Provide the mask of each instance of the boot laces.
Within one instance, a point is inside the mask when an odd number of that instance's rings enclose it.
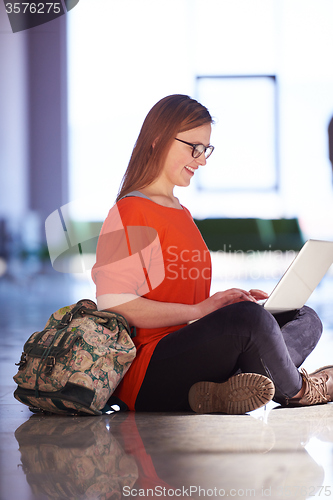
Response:
[[[305,369],[301,369],[302,376],[305,380],[307,384],[307,388],[304,395],[310,404],[322,403],[326,403],[330,401],[328,394],[327,385],[326,383],[328,379],[328,375],[324,374],[318,377],[312,376],[311,378]]]

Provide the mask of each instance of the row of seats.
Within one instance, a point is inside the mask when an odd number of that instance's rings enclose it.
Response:
[[[292,250],[299,251],[304,242],[297,218],[287,219],[264,219],[250,218],[246,219],[228,218],[211,218],[195,221],[208,247],[212,251],[223,251],[230,252],[242,250],[243,251],[254,251],[277,250],[285,251]]]

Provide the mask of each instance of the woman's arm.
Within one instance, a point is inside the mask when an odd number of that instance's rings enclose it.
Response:
[[[244,290],[234,288],[222,292],[218,292],[200,303],[192,305],[177,303],[160,302],[129,294],[112,294],[99,296],[97,300],[99,309],[110,310],[124,316],[130,324],[140,328],[159,328],[183,324],[196,320],[224,306],[243,301],[249,301],[256,302],[259,294],[252,294]],[[254,290],[250,292],[260,292]],[[260,293],[266,296],[268,294]]]

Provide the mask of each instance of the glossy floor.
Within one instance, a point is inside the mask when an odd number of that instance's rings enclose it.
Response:
[[[12,380],[24,341],[31,332],[40,329],[52,312],[62,306],[76,301],[89,293],[83,285],[64,276],[50,278],[42,274],[19,282],[14,279],[0,279],[1,377],[0,409],[1,415],[0,443],[1,447],[1,500],[92,499],[147,497],[180,497],[191,498],[214,497],[299,499],[333,497],[333,404],[307,408],[285,409],[271,403],[267,407],[242,416],[179,414],[119,413],[97,417],[68,417],[32,415],[26,407],[17,402],[12,395],[15,386]],[[324,319],[324,334],[318,346],[303,366],[309,370],[333,362],[333,282],[329,279],[315,297],[317,308]]]

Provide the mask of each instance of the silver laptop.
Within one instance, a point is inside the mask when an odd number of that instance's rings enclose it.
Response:
[[[308,240],[304,245],[281,279],[276,286],[267,300],[263,304],[265,308],[272,313],[278,313],[301,308],[304,305],[329,269],[333,262],[333,242],[329,241],[312,240]]]

